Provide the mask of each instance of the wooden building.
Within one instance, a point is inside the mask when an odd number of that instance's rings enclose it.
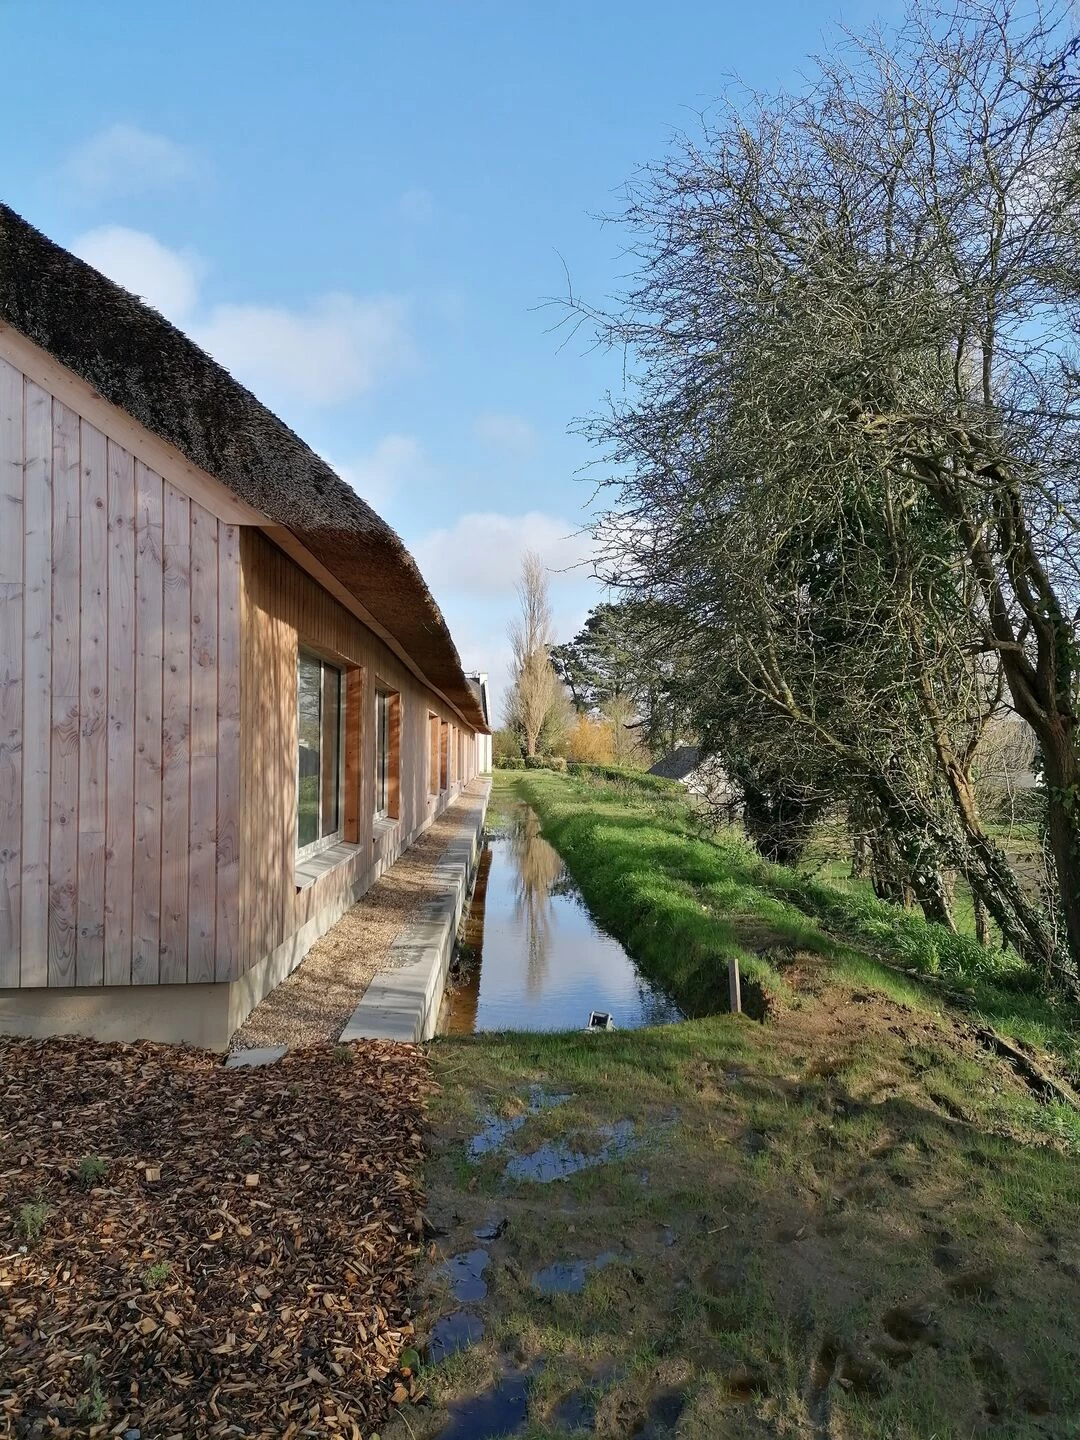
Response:
[[[320,458],[225,371],[161,316],[0,206],[0,1032],[181,1039],[221,1048],[250,1010],[477,773],[487,753],[485,712],[431,594],[398,536]]]

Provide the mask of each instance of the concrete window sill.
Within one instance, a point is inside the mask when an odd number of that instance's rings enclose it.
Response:
[[[308,888],[330,872],[347,863],[360,853],[359,845],[342,842],[329,847],[296,863],[295,870],[295,885],[297,890],[301,891]]]

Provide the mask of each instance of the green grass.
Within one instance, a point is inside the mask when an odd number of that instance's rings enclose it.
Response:
[[[159,1261],[149,1266],[143,1273],[143,1286],[148,1291],[153,1291],[165,1284],[172,1274],[172,1267],[169,1262]]]
[[[562,1437],[554,1416],[569,1394],[592,1396],[599,1437],[632,1434],[661,1390],[676,1389],[686,1400],[678,1433],[686,1439],[808,1433],[807,1398],[815,1368],[826,1349],[871,1387],[829,1388],[834,1430],[851,1440],[959,1440],[979,1430],[990,1389],[997,1385],[1005,1415],[1000,1435],[1035,1438],[1080,1406],[1080,1334],[1072,1323],[1080,1250],[1080,1154],[1038,1128],[1039,1105],[996,1061],[957,1041],[947,1019],[881,997],[866,1005],[842,988],[763,1026],[728,1014],[650,1030],[602,1035],[491,1035],[437,1042],[431,1054],[441,1089],[433,1115],[437,1140],[427,1177],[431,1215],[448,1232],[441,1254],[475,1248],[472,1231],[496,1212],[509,1221],[503,1237],[490,1245],[489,1294],[476,1306],[489,1328],[481,1346],[422,1373],[434,1405],[385,1432],[385,1440],[436,1436],[447,1404],[493,1384],[505,1363],[531,1370],[529,1436]],[[638,1145],[630,1154],[547,1186],[506,1179],[506,1159],[560,1139],[585,1154],[599,1147],[604,1123],[632,1119]],[[563,1105],[531,1115],[504,1150],[471,1159],[467,1145],[487,1113],[519,1113],[535,1082],[573,1097]],[[589,1275],[582,1294],[541,1296],[529,1277],[558,1259],[591,1258],[613,1249],[620,1258]],[[932,1311],[931,1334],[897,1351],[887,1328],[891,1310],[924,1305]],[[427,1317],[457,1308],[436,1265],[422,1280]],[[1028,1411],[1050,1403],[1049,1428]],[[756,1391],[734,1406],[729,1395],[749,1385]],[[979,1373],[987,1352],[993,1355],[994,1377]]]
[[[795,953],[820,957],[835,973],[912,1003],[937,1007],[942,989],[961,992],[974,1011],[1003,1034],[1053,1052],[1072,1080],[1080,1082],[1080,1028],[1074,1006],[1044,993],[1016,957],[926,922],[921,915],[877,900],[869,890],[843,890],[821,878],[769,864],[734,830],[705,835],[680,786],[651,776],[564,777],[544,772],[499,772],[495,780],[496,809],[523,800],[538,812],[546,838],[559,850],[597,919],[627,946],[650,979],[667,989],[690,1015],[712,1014],[727,1007],[727,960],[737,955],[744,975],[767,996],[782,999],[788,994],[783,972]]]
[[[523,800],[534,807],[598,918],[694,1017],[681,1025],[603,1034],[491,1034],[437,1041],[430,1052],[439,1085],[431,1117],[436,1138],[426,1179],[442,1257],[477,1247],[473,1231],[495,1214],[506,1218],[505,1234],[489,1245],[488,1294],[476,1306],[488,1330],[481,1344],[421,1373],[433,1405],[414,1408],[384,1431],[384,1440],[426,1440],[438,1434],[449,1404],[490,1387],[507,1367],[530,1375],[526,1438],[550,1440],[572,1433],[557,1418],[570,1397],[589,1418],[587,1433],[613,1439],[646,1430],[664,1403],[675,1404],[682,1440],[841,1435],[847,1440],[962,1440],[985,1431],[1018,1440],[1069,1434],[1080,1411],[1080,1335],[1074,1321],[1080,1278],[1080,1116],[1071,1107],[1044,1105],[1002,1061],[979,1046],[947,995],[960,990],[1001,1029],[1025,1033],[1065,1054],[1071,1019],[1040,998],[1002,957],[869,898],[764,864],[737,835],[704,836],[679,790],[633,777],[510,772],[497,776],[492,819]],[[511,1178],[506,1162],[551,1142],[591,1156],[617,1121],[633,1124],[634,1149],[547,1186]],[[556,1259],[590,1259],[615,1249],[614,1262],[590,1271],[581,1294],[542,1296],[530,1279]],[[735,954],[769,1003],[764,1024],[726,1013],[726,960]],[[420,1343],[435,1316],[458,1308],[436,1257],[422,1270]],[[526,1114],[504,1150],[473,1156],[468,1145],[487,1117]],[[569,1095],[565,1104],[529,1112],[532,1085]]]

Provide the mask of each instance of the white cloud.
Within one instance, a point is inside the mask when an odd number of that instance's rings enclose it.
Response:
[[[430,466],[419,442],[415,437],[399,434],[388,434],[379,441],[368,455],[340,464],[326,456],[328,462],[376,511],[381,511],[402,488],[429,473]]]
[[[532,449],[536,439],[535,431],[529,422],[522,417],[511,413],[489,411],[479,415],[473,423],[473,433],[479,441],[493,448],[522,454]]]
[[[555,583],[558,573],[579,565],[591,555],[591,539],[570,521],[535,511],[516,516],[492,512],[464,514],[449,528],[428,532],[412,548],[421,570],[436,596],[445,590],[488,595],[511,595],[520,573],[522,556],[528,548],[539,552]],[[587,578],[587,566],[570,572],[575,579]]]
[[[154,189],[168,189],[193,177],[196,172],[194,157],[190,150],[164,136],[152,133],[118,122],[77,145],[68,159],[67,169],[81,189],[96,197],[119,196]]]
[[[82,258],[168,316],[243,382],[269,401],[297,401],[312,406],[334,406],[370,389],[382,377],[409,365],[415,357],[405,300],[392,296],[359,297],[341,292],[318,297],[301,309],[255,304],[220,304],[206,308],[199,306],[199,284],[204,267],[194,254],[172,250],[147,233],[116,226],[105,226],[80,236],[72,247]]]
[[[72,247],[77,255],[127,289],[144,299],[176,323],[180,323],[192,310],[197,300],[201,266],[193,255],[169,249],[147,233],[116,225],[108,225],[87,232],[76,239]]]
[[[317,298],[304,311],[264,305],[219,304],[192,333],[199,343],[256,391],[263,387],[292,396],[312,405],[335,405],[371,388],[377,379],[412,362],[413,354],[404,301],[392,296],[361,298],[338,292]]]
[[[594,579],[588,562],[594,548],[590,536],[582,533],[579,522],[533,510],[517,516],[493,512],[464,514],[453,525],[413,538],[410,547],[425,578],[442,609],[466,667],[487,670],[491,680],[496,716],[501,716],[502,697],[509,683],[510,659],[506,628],[519,609],[514,587],[519,579],[522,555],[527,548],[539,552],[547,568],[554,629],[558,641],[569,639],[580,627],[589,609],[601,599],[603,592]]]

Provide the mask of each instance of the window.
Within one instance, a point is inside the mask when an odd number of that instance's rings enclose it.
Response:
[[[298,855],[312,854],[342,838],[343,763],[342,745],[343,688],[341,671],[308,652],[301,649],[298,664],[298,741],[297,840]]]
[[[449,724],[445,721],[440,721],[440,783],[439,787],[441,791],[446,791],[449,786]]]
[[[376,766],[375,789],[375,819],[398,818],[399,810],[400,695],[381,688],[376,690]]]
[[[439,717],[435,714],[429,712],[428,718],[429,740],[429,793],[433,795],[437,794],[440,788],[439,780],[440,776],[439,749]]]

